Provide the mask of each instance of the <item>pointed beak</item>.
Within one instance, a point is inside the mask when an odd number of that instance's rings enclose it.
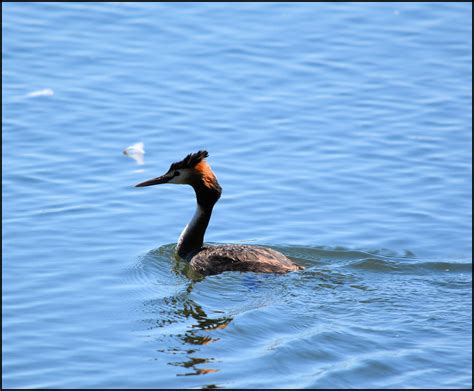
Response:
[[[137,187],[142,187],[155,185],[160,184],[166,183],[173,177],[165,176],[164,175],[159,177],[142,182],[134,186]]]

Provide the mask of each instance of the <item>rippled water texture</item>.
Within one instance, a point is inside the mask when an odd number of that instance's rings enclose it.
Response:
[[[468,3],[245,3],[235,4],[213,3],[4,3],[2,14],[2,114],[3,386],[9,388],[270,387],[398,388],[417,387],[471,388],[472,360],[472,165],[472,5]],[[174,256],[176,239],[195,209],[192,189],[180,185],[134,189],[133,184],[162,174],[170,164],[199,149],[208,149],[210,162],[224,190],[206,235],[207,242],[263,244],[276,248],[306,267],[305,271],[282,275],[228,273],[202,278]],[[123,149],[144,142],[143,165],[136,149]]]

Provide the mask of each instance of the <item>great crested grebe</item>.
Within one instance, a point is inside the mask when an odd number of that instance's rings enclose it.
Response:
[[[227,271],[242,271],[273,273],[283,273],[304,269],[281,253],[269,248],[245,245],[223,245],[203,246],[205,232],[210,220],[213,208],[215,204],[221,196],[222,190],[215,175],[208,164],[204,159],[208,157],[208,151],[200,151],[188,155],[181,161],[173,163],[165,174],[159,177],[137,184],[136,187],[141,187],[167,183],[191,185],[195,190],[197,202],[196,211],[192,219],[182,232],[177,244],[177,252],[180,257],[186,259],[194,270],[204,275],[212,275]]]

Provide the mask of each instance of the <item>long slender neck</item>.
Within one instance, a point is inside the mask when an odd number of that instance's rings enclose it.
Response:
[[[195,213],[192,219],[184,229],[178,241],[177,248],[178,255],[183,258],[188,258],[193,256],[195,252],[202,248],[205,233],[210,220],[213,208],[221,194],[221,188],[216,181],[216,187],[210,188],[202,183],[192,184],[196,194],[197,206]]]

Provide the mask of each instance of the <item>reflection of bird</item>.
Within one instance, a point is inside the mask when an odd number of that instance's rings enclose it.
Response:
[[[220,197],[222,190],[215,175],[208,164],[204,159],[209,156],[207,151],[201,151],[189,155],[181,161],[172,164],[167,172],[162,176],[137,184],[136,187],[141,187],[167,183],[191,185],[195,190],[197,202],[197,208],[193,218],[183,231],[178,241],[177,250],[179,256],[189,261],[192,268],[202,274],[206,275],[217,274],[229,270],[275,273],[282,273],[304,269],[280,253],[270,248],[245,245],[231,245],[203,246],[204,234],[209,223],[214,205]]]
[[[144,155],[145,153],[144,148],[144,144],[143,142],[139,142],[130,146],[125,149],[124,148],[123,154],[128,156],[134,159],[137,163],[141,165],[144,164]]]

